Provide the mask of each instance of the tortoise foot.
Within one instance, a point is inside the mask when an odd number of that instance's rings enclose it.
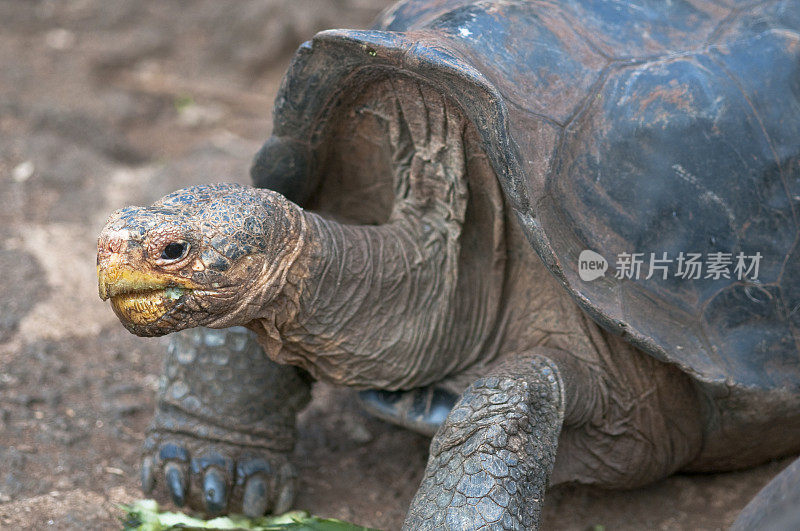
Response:
[[[165,374],[160,387],[156,412],[146,438],[141,471],[143,489],[147,494],[155,490],[165,499],[168,495],[177,506],[187,506],[210,515],[237,512],[258,517],[268,512],[280,513],[289,509],[294,498],[296,472],[289,459],[296,438],[295,415],[308,402],[310,385],[307,376],[292,367],[277,365],[269,360],[256,342],[253,334],[242,328],[219,330],[197,328],[174,334],[165,361]]]
[[[425,435],[433,436],[445,420],[458,399],[458,396],[445,390],[433,386],[403,391],[366,390],[358,393],[358,397],[362,407],[371,414],[381,419],[404,427]]]
[[[153,433],[146,443],[141,469],[142,490],[147,494],[155,493],[162,498],[168,497],[179,507],[186,506],[212,516],[229,512],[245,514],[254,517],[270,513],[283,513],[291,507],[296,491],[296,472],[287,455],[276,452],[196,439],[191,437],[172,434],[158,435]]]

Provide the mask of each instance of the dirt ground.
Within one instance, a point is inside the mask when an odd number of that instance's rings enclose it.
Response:
[[[109,212],[128,204],[147,204],[177,187],[212,181],[246,181],[250,159],[271,129],[270,111],[277,86],[295,47],[318,30],[331,27],[366,27],[388,0],[290,0],[252,1],[0,0],[0,527],[11,529],[119,529],[117,504],[138,498],[138,452],[151,414],[165,339],[140,339],[128,334],[97,296],[94,261],[96,236]],[[295,506],[320,514],[385,529],[397,529],[424,468],[428,440],[364,416],[348,391],[319,385],[314,400],[302,416],[296,457],[301,473],[301,493]],[[743,472],[704,476],[676,476],[644,489],[628,492],[608,492],[578,487],[555,488],[549,493],[544,529],[587,529],[600,524],[607,529],[718,529],[727,527],[750,497],[790,461],[784,460]]]

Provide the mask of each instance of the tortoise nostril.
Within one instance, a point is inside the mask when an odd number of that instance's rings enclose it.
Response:
[[[184,242],[172,242],[165,246],[160,257],[165,260],[176,260],[183,257],[188,249],[188,245]]]

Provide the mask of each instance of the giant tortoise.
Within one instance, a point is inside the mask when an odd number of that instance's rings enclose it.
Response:
[[[99,290],[130,332],[149,337],[201,326],[176,336],[168,354],[156,416],[148,434],[142,466],[143,489],[163,484],[175,501],[215,514],[226,511],[254,514],[287,509],[294,493],[294,473],[287,457],[294,443],[295,415],[307,402],[310,382],[317,379],[357,388],[367,408],[384,418],[433,436],[428,465],[405,522],[406,528],[536,528],[547,485],[570,482],[631,489],[679,471],[731,470],[800,451],[800,1],[738,2],[731,0],[611,0],[515,1],[403,1],[383,14],[373,31],[327,30],[300,47],[282,84],[274,109],[274,131],[251,167],[255,187],[227,184],[195,186],[172,193],[149,207],[128,207],[113,213],[98,240]]]

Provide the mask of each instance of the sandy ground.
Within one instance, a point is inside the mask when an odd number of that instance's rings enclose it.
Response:
[[[68,2],[37,0],[0,0],[0,527],[11,529],[119,529],[117,504],[140,497],[137,483],[139,450],[151,412],[165,339],[140,339],[127,334],[95,293],[95,239],[108,213],[127,204],[148,204],[170,190],[196,182],[246,181],[250,159],[270,131],[270,109],[281,76],[295,47],[318,30],[331,27],[366,27],[387,1],[379,0],[176,1],[76,0]],[[313,404],[303,413],[296,461],[301,471],[301,493],[295,505],[313,512],[386,529],[398,528],[425,464],[428,440],[364,416],[347,390],[318,386]],[[555,488],[549,493],[544,529],[587,529],[600,524],[607,529],[716,529],[726,527],[753,494],[787,463],[786,459],[744,472],[704,476],[677,476],[644,489],[628,492],[609,492],[577,487]]]

